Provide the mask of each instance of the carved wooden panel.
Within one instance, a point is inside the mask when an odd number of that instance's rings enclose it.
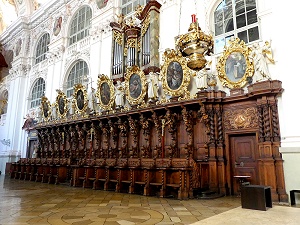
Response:
[[[224,126],[225,130],[233,130],[251,128],[257,128],[258,126],[258,116],[257,109],[254,107],[248,107],[250,108],[242,109],[238,109],[226,110],[224,113]]]

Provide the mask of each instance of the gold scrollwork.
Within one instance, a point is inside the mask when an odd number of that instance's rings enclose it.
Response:
[[[122,45],[123,41],[123,37],[121,33],[115,30],[113,30],[113,37],[116,42],[120,45],[122,46],[123,44]]]
[[[141,34],[142,38],[144,36],[147,31],[148,27],[149,29],[150,21],[150,15],[149,13],[142,23]]]
[[[164,52],[164,56],[163,57],[164,63],[161,70],[161,74],[163,75],[162,80],[162,87],[164,91],[165,94],[172,96],[172,97],[177,96],[181,97],[190,96],[190,94],[187,88],[190,83],[190,78],[193,72],[188,68],[187,63],[187,59],[182,56],[181,52],[177,51],[173,49],[169,49]]]
[[[144,73],[139,67],[134,65],[135,66],[130,67],[126,69],[125,86],[126,97],[128,101],[131,105],[136,105],[141,104],[144,102],[144,98],[146,94],[147,88],[146,77]]]
[[[88,100],[86,88],[81,84],[75,84],[74,87],[74,92],[73,96],[75,108],[75,114],[85,115],[83,114],[86,112],[88,105]]]
[[[41,104],[40,108],[41,106],[42,116],[44,121],[49,122],[51,119],[51,106],[50,102],[47,97],[43,96],[41,98]]]
[[[63,119],[65,119],[67,114],[68,109],[67,105],[68,105],[67,97],[66,97],[65,93],[59,90],[57,95],[55,104],[58,117],[58,118]]]
[[[225,46],[225,49],[222,56],[220,58],[217,65],[218,76],[224,87],[233,88],[239,88],[243,87],[247,84],[249,77],[252,77],[254,73],[254,68],[253,63],[249,56],[250,56],[251,52],[251,48],[247,47],[243,40],[238,39],[240,38],[236,38],[229,42],[229,46]]]
[[[100,108],[106,111],[108,110],[112,110],[112,107],[114,103],[115,91],[114,86],[112,80],[107,77],[107,76],[103,74],[99,76],[97,83],[98,88],[97,89],[96,96],[97,96],[99,100],[99,104]]]

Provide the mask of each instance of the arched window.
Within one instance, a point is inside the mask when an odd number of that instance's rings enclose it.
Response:
[[[40,39],[37,46],[36,51],[36,55],[35,59],[36,58],[35,62],[36,64],[40,62],[41,62],[46,59],[46,54],[49,50],[48,46],[50,42],[50,35],[47,33],[43,35]]]
[[[247,43],[254,41],[259,39],[259,28],[257,16],[256,4],[256,0],[223,0],[216,9],[214,13],[214,21],[215,43],[215,53],[220,53],[227,42],[232,36],[237,37]]]
[[[73,66],[69,74],[67,81],[67,90],[66,94],[68,98],[69,97],[73,94],[74,91],[73,86],[76,84],[80,83],[84,83],[84,79],[88,76],[89,72],[88,67],[86,62],[82,60],[80,60]]]
[[[149,1],[150,0],[120,0],[121,2],[122,14],[125,15],[129,14],[134,11],[135,11],[135,10],[137,6],[138,5],[142,5],[142,6],[146,5]]]
[[[41,98],[43,95],[45,91],[45,82],[43,78],[39,78],[35,83],[32,90],[31,97],[30,108],[34,108],[39,106],[41,102]]]
[[[84,6],[84,7],[80,9],[74,17],[71,23],[70,32],[69,46],[81,40],[89,35],[90,21],[92,14],[91,8],[87,6]]]

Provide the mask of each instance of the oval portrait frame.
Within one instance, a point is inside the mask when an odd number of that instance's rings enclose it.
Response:
[[[229,46],[225,46],[225,48],[222,56],[219,58],[217,66],[218,76],[224,87],[233,88],[241,88],[245,86],[248,82],[248,78],[253,76],[254,72],[254,68],[253,63],[249,56],[250,56],[251,52],[251,48],[247,47],[243,40],[238,39],[240,38],[236,38],[232,41],[229,41]]]
[[[42,116],[44,120],[45,121],[47,122],[51,120],[51,106],[50,102],[47,97],[43,96],[41,98],[41,106]]]
[[[73,94],[75,109],[75,114],[84,114],[84,112],[86,112],[88,105],[88,100],[86,88],[81,84],[77,84],[75,85],[74,86],[74,94]]]
[[[58,118],[63,119],[65,119],[67,115],[67,109],[68,111],[67,104],[68,106],[67,102],[67,98],[65,94],[61,91],[60,90],[56,98],[56,107]]]
[[[183,57],[181,53],[180,52],[173,49],[169,50],[165,50],[163,57],[164,63],[161,69],[161,73],[163,76],[162,83],[162,87],[164,91],[164,93],[172,97],[178,96],[183,97],[183,96],[187,96],[189,92],[188,93],[187,87],[189,86],[190,82],[190,77],[192,73],[192,71],[188,68],[187,63],[187,59]]]
[[[112,109],[114,102],[115,95],[114,86],[112,80],[107,76],[103,74],[99,76],[98,75],[97,88],[96,96],[97,96],[99,100],[99,104],[100,108],[106,111],[107,110],[112,110]]]
[[[147,86],[146,77],[144,73],[139,67],[134,65],[135,66],[130,67],[126,69],[125,86],[126,98],[131,105],[136,105],[141,104],[144,102],[145,94],[146,96]]]

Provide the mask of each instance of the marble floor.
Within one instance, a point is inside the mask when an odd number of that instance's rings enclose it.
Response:
[[[195,199],[187,200],[179,200],[168,198],[147,197],[141,195],[117,193],[113,192],[70,187],[63,185],[57,185],[10,179],[8,176],[0,175],[0,225],[7,225],[14,224],[23,225],[27,224],[50,225],[65,225],[69,224],[78,225],[128,225],[141,224],[150,225],[154,224],[163,225],[173,224],[177,225],[184,224],[229,224],[233,225],[238,224],[256,224],[284,225],[300,224],[300,208],[294,207],[276,205],[266,211],[252,210],[241,208],[241,202],[239,197],[224,197],[212,200]]]

